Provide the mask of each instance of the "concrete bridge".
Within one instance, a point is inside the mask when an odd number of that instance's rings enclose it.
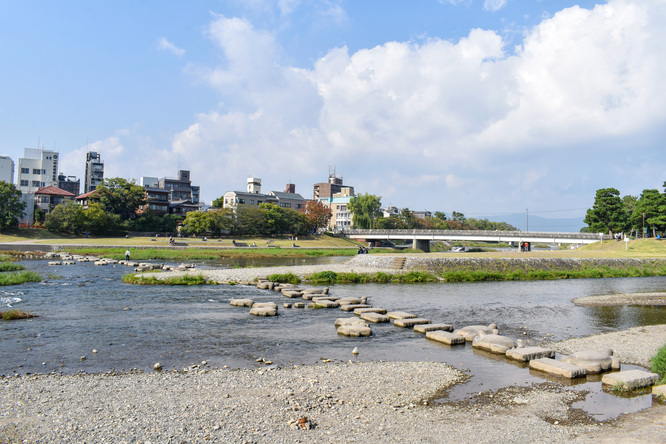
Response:
[[[371,230],[354,229],[344,231],[349,238],[368,242],[386,240],[412,240],[415,248],[430,252],[430,241],[473,241],[496,242],[505,242],[517,244],[522,241],[531,243],[568,244],[588,244],[605,240],[610,240],[610,236],[599,233],[573,233],[502,231],[461,230]]]

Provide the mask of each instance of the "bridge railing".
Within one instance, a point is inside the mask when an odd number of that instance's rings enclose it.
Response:
[[[346,235],[360,236],[365,235],[436,235],[449,236],[499,236],[514,237],[518,238],[523,237],[538,237],[568,239],[572,239],[609,240],[611,237],[606,234],[602,236],[598,233],[582,233],[560,232],[541,232],[531,231],[527,232],[517,231],[462,230],[433,230],[415,229],[411,230],[391,229],[348,229],[343,232]]]

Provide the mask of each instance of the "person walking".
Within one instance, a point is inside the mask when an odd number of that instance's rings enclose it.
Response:
[[[128,248],[125,253],[126,262],[127,261],[131,260],[130,259],[130,252],[129,248]]]

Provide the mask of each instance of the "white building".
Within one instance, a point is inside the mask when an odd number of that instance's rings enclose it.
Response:
[[[18,189],[23,193],[34,193],[39,187],[58,186],[58,159],[59,155],[57,152],[41,149],[36,149],[24,148],[24,158],[19,158],[17,172],[17,181]]]
[[[0,155],[0,181],[3,181],[7,183],[14,184],[14,164],[13,160],[9,157],[4,155]]]

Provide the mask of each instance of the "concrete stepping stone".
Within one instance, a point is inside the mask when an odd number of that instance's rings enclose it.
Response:
[[[339,305],[337,301],[323,300],[312,301],[308,306],[311,304],[314,306],[311,308],[337,308]]]
[[[392,319],[404,319],[415,318],[418,316],[413,314],[405,312],[399,311],[395,311],[397,312],[391,312],[387,313],[387,316]]]
[[[57,266],[62,265],[62,262],[60,261],[50,261],[49,263],[48,261],[48,266]],[[96,263],[95,265],[97,265]]]
[[[538,359],[530,360],[529,366],[530,368],[541,371],[546,373],[553,374],[567,378],[572,379],[586,376],[587,372],[586,368],[565,362],[556,360],[551,358],[542,358]]]
[[[272,290],[275,285],[275,283],[268,281],[261,281],[256,284],[258,289],[265,289]]]
[[[589,374],[596,374],[611,370],[613,366],[613,361],[612,357],[613,351],[609,349],[604,350],[585,350],[574,353],[561,359],[563,361],[586,368]]]
[[[283,289],[282,292],[283,296],[290,298],[298,298],[302,297],[303,294],[302,291],[298,290],[289,290]]]
[[[498,332],[496,324],[491,324],[488,326],[476,325],[472,325],[464,327],[463,328],[454,330],[453,333],[464,337],[469,342],[473,341],[474,337],[480,333],[491,334],[498,334]]]
[[[270,308],[277,309],[277,304],[274,302],[266,302],[262,303],[258,302],[255,302],[252,306],[252,308]]]
[[[352,324],[350,325],[342,325],[337,329],[337,333],[342,335],[354,337],[369,336],[373,333],[369,326],[360,324]]]
[[[351,304],[347,305],[340,305],[340,309],[343,311],[353,311],[358,308],[369,308],[373,307],[371,305],[363,304]]]
[[[414,326],[414,331],[421,333],[426,333],[432,331],[440,331],[453,332],[453,326],[449,324],[419,324]]]
[[[528,362],[535,359],[546,358],[555,358],[555,350],[549,349],[533,346],[535,347],[516,348],[507,350],[506,355],[509,358],[519,361],[524,362]]]
[[[362,304],[363,302],[361,298],[353,297],[345,297],[338,300],[341,306],[342,305]]]
[[[488,351],[497,354],[506,354],[507,350],[517,347],[517,342],[510,337],[498,335],[488,335],[481,333],[475,337],[472,343],[473,347]]]
[[[305,308],[306,304],[302,302],[296,302],[298,303],[294,303],[294,308]]]
[[[320,296],[316,296],[312,298],[312,301],[316,302],[321,300],[330,301],[338,301],[339,298],[331,296],[323,296],[325,297]]]
[[[357,317],[352,317],[350,318],[340,318],[336,319],[335,324],[336,328],[337,327],[344,325],[349,325],[358,324],[367,325],[367,323],[363,320]]]
[[[435,341],[449,345],[454,345],[465,344],[465,338],[447,331],[438,330],[426,332],[426,339],[434,340]]]
[[[378,308],[372,307],[370,308],[357,308],[352,312],[356,315],[360,315],[364,313],[370,313],[372,312],[382,314],[386,314],[387,310],[382,308]]]
[[[245,307],[252,307],[254,303],[255,302],[251,299],[231,299],[230,304],[230,305],[234,306]]]
[[[252,307],[250,310],[250,315],[266,317],[275,316],[278,314],[277,308],[265,307]]]
[[[409,318],[405,319],[394,319],[394,326],[404,328],[411,328],[416,325],[423,324],[429,324],[432,322],[428,319],[422,318]]]
[[[303,290],[304,295],[305,294],[324,295],[328,294],[330,288],[326,287],[322,287],[324,288],[307,288]]]
[[[292,304],[290,303],[283,303],[283,307],[286,308],[292,308]]]
[[[602,384],[609,385],[613,387],[619,387],[626,391],[650,386],[656,384],[659,379],[659,374],[649,372],[642,370],[634,369],[607,374],[602,377]]]
[[[365,313],[360,315],[360,318],[369,322],[376,323],[380,323],[389,322],[390,318],[387,316],[382,314],[376,313]]]

